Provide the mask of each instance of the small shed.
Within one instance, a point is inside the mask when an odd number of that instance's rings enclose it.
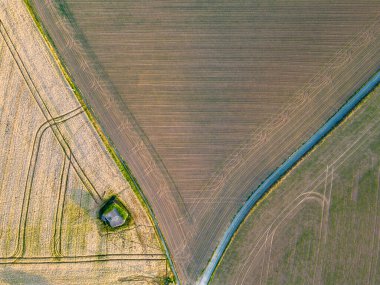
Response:
[[[122,226],[126,224],[126,223],[129,219],[130,215],[128,211],[121,201],[115,196],[112,196],[102,207],[99,212],[100,218],[100,219],[112,228],[117,228]]]

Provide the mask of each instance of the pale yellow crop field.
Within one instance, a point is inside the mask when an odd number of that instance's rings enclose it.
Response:
[[[162,284],[166,277],[171,277],[166,258],[152,222],[146,210],[121,173],[57,66],[55,61],[22,1],[1,1],[0,7],[0,202],[0,284],[119,284],[132,281],[139,284]],[[113,194],[118,195],[130,212],[132,219],[128,227],[113,232],[98,219],[98,211],[103,202]]]

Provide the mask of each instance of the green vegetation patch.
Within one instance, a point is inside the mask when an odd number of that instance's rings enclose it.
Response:
[[[99,218],[108,225],[112,228],[118,228],[127,225],[129,223],[131,216],[127,209],[121,201],[120,199],[115,196],[112,196],[101,208],[99,211]]]

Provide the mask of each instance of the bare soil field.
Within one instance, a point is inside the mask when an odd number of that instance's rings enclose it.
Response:
[[[380,170],[380,88],[377,88],[359,108],[292,171],[281,182],[251,213],[239,229],[218,267],[211,284],[252,284],[252,280],[256,280],[255,284],[378,284],[380,280],[379,260],[380,248],[380,222],[379,218]]]
[[[181,279],[184,284],[193,284],[209,259],[221,235],[242,203],[259,184],[346,101],[380,66],[379,1],[292,1],[281,2],[255,1],[105,1],[54,1],[32,0],[33,5],[73,78],[114,144],[132,170],[153,208],[175,261]]]
[[[112,158],[62,74],[29,13],[23,1],[1,1],[0,6],[0,146],[0,264],[0,284],[123,284],[127,282],[142,284],[163,284],[166,277],[172,278],[172,273],[150,217]],[[98,218],[99,208],[110,195],[118,195],[130,212],[132,219],[127,227],[113,232]]]

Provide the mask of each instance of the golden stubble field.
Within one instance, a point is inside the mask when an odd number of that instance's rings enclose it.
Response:
[[[31,1],[78,86],[114,144],[131,168],[153,208],[173,256],[183,284],[193,284],[205,266],[219,239],[234,215],[248,196],[262,181],[344,103],[380,66],[379,1],[269,1],[99,1],[54,1],[34,0]]]
[[[171,276],[166,257],[158,239],[152,222],[143,206],[121,173],[57,66],[55,61],[33,21],[23,1],[1,1],[0,7],[0,202],[0,284],[123,284],[128,283],[149,284],[162,284],[165,278]],[[132,220],[128,227],[117,231],[111,231],[98,219],[98,211],[103,201],[114,193],[123,200],[131,214]]]
[[[380,129],[379,125],[380,103],[380,88],[378,87],[362,105],[340,126],[330,135],[286,177],[276,189],[251,213],[238,231],[216,271],[212,284],[252,284],[252,280],[256,280],[255,284],[378,284],[380,280],[379,260],[380,250],[380,223],[379,214],[380,198]]]

